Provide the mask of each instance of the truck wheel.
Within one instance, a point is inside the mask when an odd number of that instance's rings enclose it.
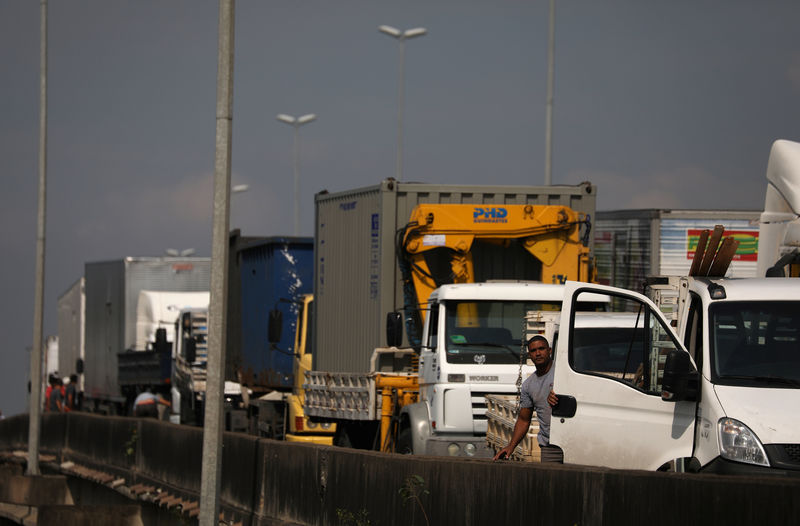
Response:
[[[345,424],[339,424],[334,435],[333,442],[333,446],[341,447],[352,448],[353,446],[348,433],[347,432]]]
[[[396,449],[396,453],[401,454],[413,454],[413,443],[411,434],[411,430],[409,427],[405,427],[399,432],[397,440]]]

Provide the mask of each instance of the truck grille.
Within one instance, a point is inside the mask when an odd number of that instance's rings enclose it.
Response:
[[[476,421],[487,421],[486,411],[487,413],[487,406],[486,395],[493,394],[515,394],[515,392],[501,391],[471,391],[471,397],[473,420]]]
[[[768,456],[771,466],[778,469],[796,470],[800,470],[800,444],[766,444],[764,447]]]
[[[800,465],[800,444],[784,444],[783,447],[790,461],[799,465]]]

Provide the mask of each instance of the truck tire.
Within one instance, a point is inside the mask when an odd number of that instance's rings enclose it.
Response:
[[[396,447],[395,451],[399,454],[409,455],[414,453],[413,450],[413,444],[410,427],[404,427],[398,434]]]
[[[340,423],[337,427],[333,440],[333,445],[338,447],[353,448],[352,442],[349,435],[347,431],[347,425]]]

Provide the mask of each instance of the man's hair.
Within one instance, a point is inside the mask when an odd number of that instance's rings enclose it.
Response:
[[[529,349],[531,345],[534,341],[543,341],[545,345],[549,348],[550,346],[548,341],[544,336],[540,335],[537,334],[528,339],[526,343],[526,349]]]

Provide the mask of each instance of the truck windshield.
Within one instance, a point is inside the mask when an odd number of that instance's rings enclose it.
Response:
[[[800,388],[800,302],[756,301],[750,302],[723,302],[712,304],[709,310],[711,354],[712,381],[717,384],[762,387],[789,388]]]
[[[465,364],[519,364],[522,341],[525,313],[529,311],[560,311],[561,301],[545,302],[505,301],[448,301],[446,305],[445,336],[447,362]]]

